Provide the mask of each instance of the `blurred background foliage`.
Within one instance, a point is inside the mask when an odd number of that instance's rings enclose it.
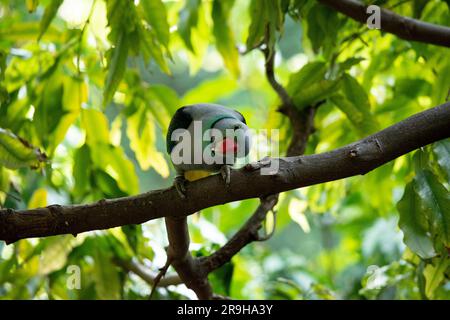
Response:
[[[445,102],[450,85],[449,49],[401,40],[392,35],[371,30],[311,0],[168,1],[154,0],[42,0],[0,1],[0,206],[23,209],[55,204],[86,203],[105,198],[114,198],[171,186],[174,174],[165,152],[164,137],[172,114],[183,104],[203,102],[220,103],[242,111],[252,129],[280,129],[280,154],[284,154],[291,134],[288,120],[275,111],[280,102],[264,76],[264,57],[258,48],[267,29],[269,43],[275,44],[276,74],[300,108],[325,99],[317,114],[307,153],[323,152],[347,144],[423,110]],[[249,245],[228,264],[210,276],[215,292],[242,299],[450,299],[449,265],[450,229],[450,141],[446,140],[406,155],[365,175],[283,193],[277,206],[277,231],[270,241]],[[141,279],[112,263],[112,259],[131,260],[155,271],[164,264],[166,240],[163,222],[158,220],[139,225],[81,234],[23,240],[8,246],[0,242],[0,299],[147,299],[151,287]],[[254,199],[202,210],[202,215],[191,217],[192,248],[197,256],[211,253],[238,229],[259,203]],[[450,26],[449,0],[373,1],[400,14],[442,25]],[[157,299],[182,299],[195,297],[184,285],[158,289]],[[68,268],[71,264],[81,267],[81,290],[67,288]],[[252,154],[253,160],[266,154]]]

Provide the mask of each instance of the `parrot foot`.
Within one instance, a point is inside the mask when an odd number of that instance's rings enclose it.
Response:
[[[224,180],[227,187],[230,185],[231,173],[231,166],[229,165],[223,165],[220,169],[220,173],[223,179]]]
[[[182,199],[185,199],[186,197],[186,184],[187,180],[185,179],[184,175],[180,175],[176,176],[174,181],[174,185],[178,193]]]

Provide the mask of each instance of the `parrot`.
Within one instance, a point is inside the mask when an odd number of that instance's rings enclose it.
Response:
[[[201,103],[183,106],[176,111],[169,124],[166,140],[167,152],[176,171],[174,185],[181,198],[186,198],[186,182],[197,180],[215,173],[220,173],[227,187],[229,186],[231,170],[237,159],[247,157],[250,149],[250,133],[245,119],[242,114],[235,110],[218,104]]]

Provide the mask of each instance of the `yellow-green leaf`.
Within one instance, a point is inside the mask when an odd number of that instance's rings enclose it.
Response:
[[[39,167],[41,163],[46,161],[47,158],[45,154],[41,152],[38,148],[34,147],[29,143],[23,139],[15,135],[8,130],[0,128],[0,164],[11,169],[17,169],[23,167],[28,167],[35,168]]]
[[[38,208],[47,206],[47,190],[44,188],[38,188],[33,194],[30,200],[29,199],[28,208],[31,209]]]
[[[43,17],[40,24],[40,30],[38,38],[38,40],[44,35],[54,17],[55,17],[58,10],[63,1],[64,0],[51,0],[49,4],[45,9]]]
[[[226,67],[231,71],[234,76],[238,77],[240,72],[239,69],[239,54],[235,43],[234,36],[228,24],[229,13],[234,3],[234,0],[217,0],[213,1],[212,16],[214,22],[213,31],[216,41],[216,46],[223,58]]]

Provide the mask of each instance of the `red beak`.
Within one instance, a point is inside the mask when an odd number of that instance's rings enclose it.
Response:
[[[234,154],[237,150],[237,145],[234,141],[233,139],[225,138],[219,145],[218,151],[223,154],[229,153],[233,152]]]

